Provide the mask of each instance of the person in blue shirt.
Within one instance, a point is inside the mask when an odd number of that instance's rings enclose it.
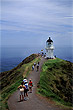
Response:
[[[24,100],[27,100],[28,98],[28,83],[27,79],[22,80],[24,81],[24,85],[26,88],[24,91],[24,98],[25,96]]]

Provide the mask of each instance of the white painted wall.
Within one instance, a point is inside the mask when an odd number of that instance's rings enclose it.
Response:
[[[53,42],[50,43],[46,42],[46,57],[49,58],[54,58],[53,51],[54,49]]]

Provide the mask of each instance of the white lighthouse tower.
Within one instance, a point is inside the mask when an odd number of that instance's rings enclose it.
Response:
[[[53,59],[54,58],[53,51],[54,49],[53,42],[50,37],[49,38],[46,42],[46,58]]]

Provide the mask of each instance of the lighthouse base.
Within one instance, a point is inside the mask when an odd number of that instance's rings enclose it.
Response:
[[[53,53],[53,49],[49,48],[49,50],[47,47],[46,52],[46,58],[49,59],[54,59],[55,58]]]
[[[55,59],[54,55],[53,57],[51,57],[45,56],[47,57],[44,58],[49,59]]]

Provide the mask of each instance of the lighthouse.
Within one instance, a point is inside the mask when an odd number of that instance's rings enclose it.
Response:
[[[54,49],[53,42],[50,37],[49,38],[46,42],[46,58],[53,59],[54,58],[53,51]]]

